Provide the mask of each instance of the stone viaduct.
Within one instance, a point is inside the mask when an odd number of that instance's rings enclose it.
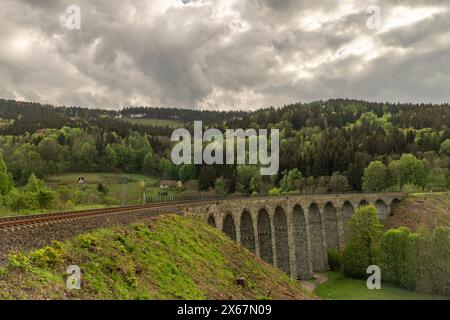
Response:
[[[324,271],[328,269],[327,252],[328,248],[342,249],[348,236],[348,222],[355,209],[361,206],[371,204],[375,206],[381,220],[389,216],[392,204],[401,200],[407,194],[403,193],[384,193],[376,194],[362,193],[360,194],[299,195],[293,195],[270,197],[254,197],[215,201],[206,204],[181,206],[181,210],[188,214],[200,215],[209,224],[221,230],[231,238],[254,253],[263,260],[271,264],[297,279],[309,279],[314,271]]]

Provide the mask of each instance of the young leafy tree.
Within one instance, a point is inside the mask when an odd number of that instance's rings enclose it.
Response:
[[[428,288],[431,293],[435,294],[448,295],[450,292],[450,228],[446,227],[438,227],[433,230],[432,234],[427,235],[426,247],[424,251],[424,259],[423,257],[425,272],[429,288]]]
[[[405,288],[412,290],[415,288],[419,280],[420,274],[419,260],[421,237],[418,233],[413,233],[406,227],[402,227],[398,229],[390,229],[383,235],[380,246],[383,275],[383,279]]]
[[[369,192],[378,192],[382,191],[386,189],[387,175],[387,169],[385,165],[380,161],[372,161],[369,165],[364,171],[364,174],[362,180],[362,186],[364,191]]]
[[[350,186],[346,177],[338,172],[334,172],[330,178],[329,187],[331,192],[339,193],[346,192],[350,190]]]
[[[14,185],[12,177],[10,173],[8,172],[6,164],[3,159],[3,156],[0,152],[0,195],[4,196],[6,195],[13,189]]]
[[[350,233],[348,242],[344,250],[342,260],[344,273],[349,276],[358,278],[366,276],[366,270],[368,266],[375,264],[378,260],[378,246],[382,231],[382,226],[379,221],[376,209],[372,205],[361,207],[353,214],[349,222],[349,227]]]

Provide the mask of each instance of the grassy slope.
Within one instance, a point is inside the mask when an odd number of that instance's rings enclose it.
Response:
[[[318,285],[314,291],[321,299],[344,300],[418,300],[445,299],[441,297],[434,297],[430,295],[397,288],[382,284],[380,290],[370,290],[367,288],[365,280],[353,279],[345,277],[341,272],[327,272],[328,281]]]
[[[156,178],[138,174],[99,173],[68,173],[66,174],[54,175],[47,178],[46,183],[56,189],[59,185],[66,184],[73,193],[76,190],[77,186],[78,177],[85,177],[85,187],[95,190],[100,182],[101,183],[107,186],[109,190],[108,196],[112,197],[118,200],[120,199],[120,177],[123,176],[127,177],[128,182],[125,187],[125,193],[126,203],[130,205],[135,205],[140,198],[142,189],[140,183],[145,180],[146,185],[146,189],[149,196],[157,195],[160,190],[159,185],[159,180]],[[177,193],[177,189],[167,189],[169,194],[173,194]]]
[[[437,226],[450,226],[450,192],[445,192],[443,193],[437,193],[425,194],[427,193],[410,194],[398,204],[393,206],[393,215],[388,218],[384,223],[387,228],[391,228],[403,226],[407,226],[412,230],[431,229]]]
[[[38,262],[32,260],[19,263],[20,268],[10,265],[0,271],[0,299],[66,299],[70,298],[75,299],[305,299],[311,296],[296,282],[278,270],[256,258],[255,256],[232,241],[219,231],[196,219],[170,215],[151,220],[141,224],[110,229],[101,229],[86,235],[81,235],[61,246],[62,259],[54,267],[40,266]],[[65,287],[65,268],[73,264],[80,266],[83,271],[83,289],[69,292]],[[246,288],[235,283],[238,277],[245,278]]]

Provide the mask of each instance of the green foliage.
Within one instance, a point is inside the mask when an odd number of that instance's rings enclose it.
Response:
[[[42,180],[38,179],[34,173],[32,173],[29,178],[27,183],[25,187],[24,186],[24,191],[27,192],[33,193],[37,193],[43,189],[45,188],[45,184]]]
[[[255,190],[252,190],[252,178],[258,175],[259,175],[259,171],[258,167],[249,165],[238,165],[236,171],[237,169],[237,189],[239,192],[246,193],[250,193]],[[257,186],[254,182],[253,187]]]
[[[225,182],[223,178],[221,177],[220,177],[216,179],[214,186],[214,190],[216,194],[226,194],[225,186]]]
[[[8,259],[8,268],[14,270],[20,270],[24,271],[30,268],[31,264],[29,258],[24,254],[20,252],[16,253],[9,254]]]
[[[433,168],[430,172],[427,177],[426,184],[426,189],[430,191],[441,191],[446,190],[449,186],[450,188],[450,173],[448,169],[446,168]]]
[[[373,264],[378,258],[378,243],[382,233],[382,226],[379,221],[376,209],[372,206],[362,206],[352,216],[349,222],[349,228],[350,234],[349,239],[343,253],[342,261],[344,273],[349,276],[358,278],[359,277],[366,277],[366,270],[368,266]]]
[[[82,235],[76,238],[79,243],[81,248],[86,248],[91,250],[97,248],[99,245],[99,240],[96,238],[88,234],[86,235]]]
[[[405,227],[400,227],[402,228],[388,230],[383,236],[380,246],[381,252],[381,259],[383,267],[383,277],[386,281],[391,282],[399,286],[412,290],[416,288],[420,275],[419,260],[420,250],[420,235],[415,233],[411,233],[409,229]]]
[[[330,178],[329,185],[330,192],[337,193],[342,193],[347,192],[350,190],[350,186],[348,181],[346,177],[338,172],[334,172]]]
[[[431,234],[429,233],[425,235],[425,245],[421,259],[424,263],[423,267],[424,273],[424,279],[422,279],[424,289],[429,292],[435,294],[442,294],[448,296],[450,295],[450,228],[446,227],[436,227]]]
[[[166,159],[167,158],[161,158],[159,164],[159,171],[162,177],[167,179],[174,178],[176,175],[176,170],[174,165],[171,161]]]
[[[387,169],[385,165],[380,161],[372,161],[369,165],[364,171],[363,180],[363,190],[367,192],[378,192],[382,191],[386,189],[387,175]]]
[[[439,152],[443,155],[450,156],[450,139],[447,139],[441,144]]]
[[[278,195],[282,193],[283,192],[281,188],[275,188],[277,187],[270,189],[269,191],[269,195]]]
[[[280,182],[280,188],[285,192],[296,191],[300,192],[301,191],[302,183],[302,176],[301,172],[297,169],[296,168],[288,171],[287,170],[283,172],[283,177]]]
[[[342,267],[341,259],[341,255],[339,251],[339,250],[332,248],[327,250],[328,262],[330,270],[335,271],[340,271]]]
[[[6,164],[3,159],[3,156],[0,152],[0,195],[6,196],[13,188],[14,184],[13,185],[13,180],[11,174],[7,171],[7,167]]]
[[[178,179],[184,182],[193,179],[195,179],[196,175],[196,170],[195,165],[191,164],[184,164],[182,165],[181,165],[178,171]]]
[[[35,251],[31,253],[30,258],[31,262],[36,266],[41,267],[55,267],[62,263],[63,258],[63,254],[61,248],[57,248],[50,246],[46,246],[42,248]]]

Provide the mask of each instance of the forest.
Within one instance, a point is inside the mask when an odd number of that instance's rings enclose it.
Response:
[[[6,199],[12,190],[36,189],[37,181],[55,174],[70,172],[114,172],[139,173],[159,178],[182,180],[188,192],[208,191],[220,194],[242,193],[247,194],[275,194],[295,192],[305,193],[403,191],[446,191],[450,186],[450,105],[373,103],[364,101],[336,99],[305,104],[299,103],[276,108],[272,107],[252,112],[234,111],[203,111],[184,109],[125,107],[119,111],[73,107],[61,107],[0,99],[0,150],[2,158],[0,162],[0,194]],[[175,119],[192,131],[193,120],[202,120],[205,127],[213,127],[223,130],[229,128],[280,129],[280,169],[277,175],[267,177],[259,175],[259,167],[247,165],[173,165],[169,158],[173,144],[170,139],[173,128],[164,125],[128,122],[124,120],[134,117],[149,119]],[[44,204],[46,197],[41,195]]]

